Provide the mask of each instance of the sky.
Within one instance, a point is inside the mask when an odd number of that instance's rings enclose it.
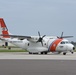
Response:
[[[9,31],[13,34],[18,35],[23,35],[28,36],[33,35],[31,36],[38,35],[38,31],[40,31],[41,35],[54,36],[60,36],[63,31],[64,33],[64,35],[71,35],[75,37],[69,39],[72,41],[76,41],[76,14],[76,0],[0,0],[0,18],[4,18],[4,19]]]

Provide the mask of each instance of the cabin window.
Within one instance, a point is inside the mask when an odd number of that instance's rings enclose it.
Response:
[[[71,42],[67,41],[66,40],[66,44],[69,44]]]

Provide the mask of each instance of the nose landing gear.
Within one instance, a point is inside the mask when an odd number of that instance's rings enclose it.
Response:
[[[73,54],[75,52],[70,52]]]
[[[75,52],[73,51],[69,51],[73,54]]]

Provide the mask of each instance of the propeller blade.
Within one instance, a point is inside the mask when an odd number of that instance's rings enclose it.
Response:
[[[61,39],[63,36],[63,31],[61,34]]]
[[[38,32],[39,38],[37,42],[35,43],[40,42],[41,42],[41,43],[43,47],[43,38],[47,35],[41,36],[39,30]]]
[[[38,33],[39,37],[41,37],[39,30]]]
[[[42,35],[42,39],[46,36],[45,34],[43,37]]]
[[[63,31],[61,34],[61,37],[57,36],[57,38],[72,38],[74,36],[63,36]]]
[[[43,42],[41,41],[42,46],[43,46]]]
[[[61,38],[72,38],[74,36],[64,36]]]

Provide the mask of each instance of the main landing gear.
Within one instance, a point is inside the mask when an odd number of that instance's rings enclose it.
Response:
[[[49,52],[42,52],[39,54],[47,54]],[[35,53],[29,52],[29,54],[38,54],[40,53]]]
[[[47,54],[47,52],[41,52],[41,54]]]
[[[37,54],[39,53],[35,53],[29,52],[29,54]]]

